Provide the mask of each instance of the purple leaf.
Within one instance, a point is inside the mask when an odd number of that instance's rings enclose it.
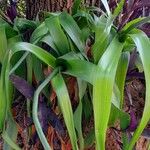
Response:
[[[145,79],[144,74],[145,73],[133,72],[132,73],[128,73],[127,76],[126,80],[127,79],[128,80],[132,78],[136,78],[144,80]]]
[[[131,108],[130,113],[130,118],[131,118],[129,126],[127,129],[127,130],[131,132],[135,131],[135,129],[136,129],[138,124],[137,121],[135,114]]]
[[[43,100],[41,101],[40,99],[39,104],[39,119],[44,132],[45,133],[47,132],[48,126],[48,121],[51,125],[57,132],[61,137],[64,137],[65,136],[65,132],[61,122],[60,121],[57,116],[51,109],[51,108],[47,106],[46,102]]]
[[[16,75],[12,74],[11,76],[10,74],[10,79],[15,88],[23,95],[27,98],[29,99],[33,99],[32,98],[34,94],[34,89],[31,85],[27,83],[27,81],[20,77]]]
[[[17,15],[16,2],[11,1],[10,5],[7,9],[7,14],[11,21],[13,22]]]
[[[65,132],[62,124],[58,117],[52,110],[50,107],[48,107],[46,102],[42,97],[40,94],[39,101],[39,107],[38,114],[40,122],[41,125],[44,133],[46,134],[47,132],[48,126],[50,122],[51,125],[62,138],[65,137]],[[10,79],[15,88],[23,95],[27,98],[30,99],[32,99],[34,94],[34,88],[30,85],[27,83],[27,81],[20,77],[16,75],[12,74],[11,76],[10,74]],[[36,141],[37,135],[35,134],[33,138],[33,141]]]

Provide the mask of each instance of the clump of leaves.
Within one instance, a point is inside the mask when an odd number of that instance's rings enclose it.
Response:
[[[31,115],[38,135],[44,149],[51,149],[44,133],[44,126],[41,125],[40,121],[44,119],[41,115],[39,120],[38,114],[38,105],[40,110],[42,109],[39,103],[41,91],[46,98],[48,103],[50,95],[48,84],[52,90],[56,92],[59,107],[63,116],[66,127],[74,150],[79,149],[84,149],[86,144],[83,136],[82,127],[82,119],[84,106],[82,102],[88,94],[92,103],[92,107],[94,114],[94,129],[96,145],[96,149],[101,150],[105,150],[106,133],[108,126],[113,126],[116,120],[119,119],[121,128],[123,131],[129,126],[130,120],[129,115],[122,110],[124,99],[124,86],[129,62],[130,54],[134,49],[136,47],[142,62],[146,81],[146,94],[144,111],[140,122],[129,143],[125,143],[124,148],[128,150],[131,150],[138,139],[149,120],[150,113],[149,109],[150,101],[150,84],[149,71],[150,73],[149,54],[150,56],[149,48],[150,44],[149,39],[146,34],[137,28],[139,24],[143,24],[150,19],[143,17],[133,20],[125,25],[119,30],[114,24],[114,22],[123,8],[124,0],[121,0],[113,13],[112,13],[106,0],[101,0],[107,13],[103,13],[98,17],[88,9],[78,10],[80,1],[75,1],[73,8],[73,16],[65,12],[55,13],[44,13],[44,21],[40,22],[40,21],[35,22],[27,20],[15,20],[15,29],[14,29],[4,22],[1,26],[0,42],[0,46],[2,50],[1,61],[2,67],[1,71],[0,110],[0,128],[4,140],[15,149],[19,149],[8,136],[10,132],[11,122],[15,125],[11,112],[12,94],[12,86],[9,81],[9,76],[13,73],[15,73],[19,65],[26,59],[27,81],[32,84],[32,72],[37,83],[41,83],[35,90],[32,103],[32,111],[30,109],[31,103],[27,103],[28,115]],[[78,101],[78,105],[74,111],[71,104],[72,100],[70,97],[66,82],[68,77],[75,77],[78,90],[76,93]],[[17,37],[24,34],[25,30],[35,28],[30,38],[30,42],[18,42]],[[47,67],[50,68],[49,75],[45,76],[42,69]],[[24,55],[15,58],[15,63],[12,61],[14,57],[20,53]],[[28,98],[26,92],[20,88],[20,92]],[[93,39],[92,46],[87,44],[90,39]],[[14,83],[14,86],[19,89],[18,84]],[[15,127],[14,132],[15,138],[17,132]],[[11,30],[11,33],[7,28],[8,26]]]

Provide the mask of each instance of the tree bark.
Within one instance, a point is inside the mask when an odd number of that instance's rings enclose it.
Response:
[[[52,12],[61,11],[65,10],[69,12],[71,7],[73,4],[73,0],[26,0],[26,15],[27,19],[35,19],[37,14],[38,14],[39,11],[47,11]],[[100,0],[84,0],[83,3],[88,6],[98,6],[99,8],[100,4]]]
[[[34,19],[38,13],[38,12],[43,11],[48,11],[52,12],[61,11],[65,9],[66,7],[66,0],[26,0],[26,15],[27,19]]]

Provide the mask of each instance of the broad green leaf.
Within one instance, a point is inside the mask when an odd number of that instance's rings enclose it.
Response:
[[[7,118],[8,112],[10,111],[11,107],[10,107],[12,99],[12,88],[9,82],[9,68],[10,62],[7,61],[9,61],[9,57],[8,52],[10,52],[5,50],[3,56],[2,67],[1,71],[0,84],[0,92],[3,92],[0,95],[0,108],[1,106],[0,111],[1,109],[0,118],[0,131],[1,129],[1,132],[4,127],[5,121]],[[15,37],[10,39],[7,43],[2,43],[5,44],[9,44],[4,47],[10,48],[9,47],[10,43],[14,43],[14,41],[17,41],[15,35]]]
[[[84,148],[84,140],[82,132],[82,101],[80,100],[77,109],[76,107],[76,111],[74,113],[74,125],[77,131],[79,142],[80,146],[80,150],[83,150]]]
[[[35,75],[36,82],[38,82],[38,83],[44,79],[44,74],[42,68],[42,64],[40,60],[35,56],[32,56],[32,60],[33,66],[35,66],[37,67],[33,67],[33,71]]]
[[[37,66],[32,68],[34,69],[33,70],[35,78],[37,83],[39,83],[43,80],[45,76],[42,68],[43,63],[35,56],[32,56],[32,60],[33,66]],[[43,91],[43,93],[46,97],[47,98],[49,99],[49,90],[47,86],[43,89],[42,93]]]
[[[150,74],[149,76],[150,70],[150,63],[149,59],[150,53],[149,49],[150,47],[150,43],[149,39],[146,35],[146,34],[139,30],[133,30],[129,35],[133,40],[134,41],[138,51],[141,58],[141,60],[143,64],[144,71],[146,83],[146,92],[145,101],[145,105],[142,117],[140,122],[129,144],[127,149],[130,150],[131,150],[141,134],[143,130],[146,126],[150,118],[150,91]]]
[[[45,24],[45,22],[42,22],[44,23],[40,23],[42,24],[38,26],[34,31],[31,36],[30,41],[32,43],[34,43],[38,40],[43,37],[48,33],[48,29]]]
[[[59,57],[56,61],[56,65],[59,66],[63,66],[61,67],[65,70],[63,70],[63,73],[71,75],[81,79],[84,81],[86,81],[92,84],[93,83],[94,75],[92,75],[96,72],[100,72],[100,68],[94,64],[87,61],[83,60],[83,56],[79,53],[77,54],[72,52],[62,56],[63,57]]]
[[[3,82],[2,86],[3,84],[3,91],[4,99],[1,100],[5,101],[5,107],[4,107],[5,109],[3,113],[5,118],[4,119],[2,123],[6,123],[5,126],[3,124],[3,127],[5,127],[6,125],[6,130],[5,132],[5,128],[3,128],[3,130],[2,136],[5,141],[12,147],[15,149],[19,149],[17,145],[11,140],[11,136],[12,137],[14,141],[15,140],[17,136],[16,137],[17,133],[14,122],[12,122],[13,120],[11,114],[12,95],[12,87],[9,81],[9,69],[10,65],[9,60],[9,55],[6,53],[3,63],[1,77],[1,81]],[[7,134],[10,134],[10,127],[11,129],[11,134],[10,136]],[[13,127],[11,126],[12,124],[13,126]],[[11,123],[9,122],[11,121]],[[10,126],[9,124],[10,123]]]
[[[83,10],[78,10],[78,12],[74,15],[73,16],[74,19],[77,19],[75,18],[80,19],[86,18],[83,20],[85,21],[81,23],[88,25],[87,24],[88,22],[91,23],[95,22],[94,21],[92,15],[87,12]],[[80,26],[84,26],[81,24],[79,24],[80,22],[78,19],[77,24]]]
[[[124,130],[128,127],[130,122],[130,118],[129,114],[128,114],[125,112],[124,112],[116,107],[116,106],[112,104],[111,107],[111,111],[109,119],[109,126],[114,126],[116,121],[119,120],[120,120],[121,125],[121,129]]]
[[[128,133],[124,132],[123,134],[122,132],[122,136],[123,148],[121,149],[126,150],[129,144],[129,142]]]
[[[65,31],[69,36],[75,44],[78,49],[82,52],[84,51],[85,45],[85,41],[83,41],[82,33],[80,29],[77,24],[73,18],[73,17],[68,14],[64,12],[65,13],[63,13],[59,16],[60,18],[60,22]]]
[[[73,15],[76,14],[82,1],[83,0],[75,0],[72,7],[72,13]]]
[[[7,39],[11,38],[19,34],[18,33],[18,32],[14,30],[12,26],[2,19],[0,17],[0,26],[4,26],[5,28],[6,35]]]
[[[76,59],[74,60],[69,60],[65,62],[64,62],[67,69],[63,72],[66,74],[68,74],[79,78],[92,84],[93,84],[94,76],[95,78],[95,73],[99,72],[100,74],[100,68],[97,66],[89,62],[81,60]]]
[[[5,30],[5,26],[3,25],[4,26],[0,26],[0,61],[2,64],[3,59],[7,49],[7,42]]]
[[[120,14],[123,9],[123,8],[125,1],[126,0],[120,0],[120,1],[116,8],[115,9],[113,15],[115,19],[119,14]]]
[[[65,122],[68,132],[70,137],[73,150],[78,150],[77,139],[74,126],[73,113],[70,100],[69,96],[68,91],[63,78],[61,74],[58,74],[53,78],[52,83],[53,87],[56,93],[58,98],[58,102],[62,112]]]
[[[24,18],[16,18],[14,22],[14,28],[19,31],[23,31],[29,28],[31,29],[35,29],[37,26],[38,25],[37,22],[30,20],[28,20]]]
[[[91,107],[92,105],[91,99],[89,97],[87,92],[86,92],[84,97],[83,98],[82,102],[83,104],[82,108],[83,106],[83,114],[86,121],[89,122],[93,112],[93,108]]]
[[[113,87],[112,100],[111,101],[113,105],[119,109],[120,109],[120,99],[121,97],[119,89],[116,83],[115,83]]]
[[[23,41],[22,40],[22,39],[21,35],[16,35],[12,37],[7,40],[8,42],[7,41],[8,45],[8,49],[11,49],[11,46],[15,43]]]
[[[146,18],[144,17],[140,17],[142,18],[137,18],[133,20],[132,20],[125,25],[122,29],[122,31],[125,31],[130,27],[134,25],[139,23],[140,22],[144,19]]]
[[[143,72],[144,71],[143,66],[141,59],[139,55],[137,55],[135,62],[135,66],[137,67],[139,72]]]
[[[93,46],[92,47],[92,52],[94,60],[95,63],[97,64],[102,55],[106,49],[108,45],[111,35],[111,34],[110,30],[111,32],[112,22],[113,20],[111,16],[110,15],[107,19],[104,15],[100,17],[98,17],[100,18],[96,17],[97,19],[95,20],[95,24],[93,29],[95,33],[95,42]]]
[[[105,139],[105,135],[109,118],[110,109],[111,103],[111,98],[115,76],[116,71],[119,59],[121,54],[121,50],[123,49],[123,43],[120,43],[117,38],[115,38],[108,48],[99,62],[99,66],[97,66],[89,62],[74,58],[61,57],[60,59],[63,65],[64,65],[66,69],[64,73],[72,75],[90,83],[94,85],[93,105],[95,114],[96,126],[97,141],[98,145],[100,142],[103,149],[104,147]],[[105,105],[105,107],[102,106]]]
[[[107,0],[101,0],[101,1],[103,4],[106,10],[108,15],[110,15],[111,14],[109,6]]]
[[[0,131],[2,131],[4,126],[4,123],[6,115],[6,104],[7,106],[5,99],[5,94],[4,89],[3,85],[4,87],[3,82],[1,78],[0,83]]]
[[[56,53],[60,56],[60,55],[59,51],[58,51],[53,39],[51,35],[47,35],[43,37],[40,41],[45,43],[55,50]]]
[[[7,92],[6,85],[8,82],[8,78],[6,83],[6,80],[5,80],[7,76],[6,72],[7,70],[7,65],[8,55],[5,55],[2,65],[1,73],[0,82],[0,131],[2,131],[4,129],[6,117],[7,117],[8,103],[8,93],[5,92]]]
[[[82,100],[82,99],[85,94],[87,87],[87,83],[86,82],[79,79],[77,79],[78,87],[79,92],[78,90],[79,94],[79,99]]]
[[[47,27],[54,42],[60,54],[62,55],[68,52],[69,52],[69,44],[66,36],[61,27],[59,17],[57,16],[52,16],[54,17],[47,18],[45,21],[45,23]]]
[[[121,110],[123,106],[124,93],[124,89],[126,76],[129,62],[129,57],[130,57],[128,52],[123,52],[120,58],[117,70],[116,77],[116,83],[119,89],[121,94],[120,106]]]
[[[89,148],[91,146],[94,144],[95,137],[95,133],[93,128],[88,134],[85,139],[85,147]]]
[[[111,107],[111,101],[113,90],[113,86],[114,84],[117,67],[121,54],[122,48],[123,50],[124,43],[120,43],[117,36],[116,36],[110,44],[103,55],[102,56],[102,57],[98,63],[98,65],[100,68],[100,73],[95,73],[95,78],[93,84],[93,106],[94,116],[95,130],[96,142],[96,146],[98,150],[105,150],[105,145],[107,126],[108,124]]]
[[[125,27],[121,30],[120,35],[121,33],[121,36],[125,35],[131,31],[131,30],[136,28],[143,24],[148,22],[149,20],[150,22],[150,17],[141,17],[143,18],[138,18],[131,21],[125,25]]]
[[[77,79],[78,85],[79,98],[79,102],[78,107],[77,107],[75,112],[74,113],[74,124],[76,129],[78,133],[80,148],[82,150],[84,149],[84,141],[82,131],[82,99],[85,93],[87,87],[87,83],[79,79]]]
[[[131,39],[127,38],[125,42],[124,48],[123,51],[126,52],[132,52],[133,50],[134,48],[135,50],[135,45],[133,41]]]
[[[9,73],[9,75],[15,72],[17,70],[15,69],[19,69],[18,68],[26,58],[29,54],[29,52],[25,52],[15,65],[12,67]]]
[[[11,50],[12,53],[10,54],[12,55],[17,52],[21,51],[25,51],[30,52],[40,59],[41,60],[48,65],[50,65],[53,69],[55,66],[55,57],[52,56],[52,55],[41,48],[32,44],[24,42],[17,42],[19,43],[14,43],[16,44],[12,45]]]

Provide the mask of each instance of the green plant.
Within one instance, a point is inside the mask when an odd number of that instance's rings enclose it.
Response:
[[[11,116],[11,92],[9,80],[9,75],[15,72],[19,65],[30,55],[30,57],[32,64],[27,63],[27,69],[29,74],[28,79],[31,79],[32,73],[32,70],[35,75],[36,81],[44,80],[35,91],[33,99],[32,116],[38,135],[44,148],[48,150],[50,147],[47,141],[39,121],[38,114],[38,99],[41,91],[47,97],[49,96],[46,85],[51,81],[51,85],[56,93],[59,106],[63,115],[64,119],[69,135],[73,149],[83,149],[86,144],[82,132],[82,113],[85,106],[81,103],[88,93],[90,96],[90,100],[93,104],[92,108],[94,113],[94,128],[96,145],[96,149],[100,150],[104,150],[105,148],[106,133],[108,126],[112,126],[118,118],[119,118],[122,131],[129,126],[130,119],[129,115],[123,111],[124,88],[125,80],[129,62],[130,53],[136,47],[142,62],[144,70],[146,83],[146,94],[145,105],[142,119],[133,136],[130,142],[124,146],[126,150],[131,150],[148,122],[150,117],[149,104],[150,106],[150,97],[149,93],[150,83],[149,74],[150,70],[149,55],[150,55],[149,48],[150,44],[149,39],[146,34],[137,28],[139,24],[147,22],[150,18],[141,18],[127,23],[119,32],[113,23],[123,7],[124,0],[121,0],[116,9],[111,14],[107,1],[103,0],[102,2],[108,14],[102,13],[100,17],[99,17],[89,10],[85,8],[78,11],[79,6],[77,1],[73,8],[74,15],[72,16],[65,12],[59,13],[44,13],[44,21],[40,22],[25,21],[20,27],[16,22],[15,26],[20,34],[27,28],[34,27],[35,29],[32,34],[29,42],[10,42],[11,46],[3,45],[10,39],[5,35],[9,36],[5,32],[7,28],[2,26],[0,37],[3,41],[0,45],[3,53],[1,59],[2,66],[1,73],[1,94],[0,105],[2,113],[0,113],[0,129],[5,140],[9,142],[9,140],[4,136],[6,132],[5,121],[9,126],[9,120],[7,116]],[[73,111],[66,82],[68,77],[72,77],[76,78],[78,89],[77,93],[79,102],[75,111]],[[47,77],[43,77],[43,71],[41,66],[49,67],[54,71]],[[89,38],[94,39],[91,51],[86,48],[86,43]],[[22,57],[16,57],[16,63],[11,63],[11,61],[19,52],[24,52]],[[43,42],[51,51],[46,51],[42,46]],[[10,142],[9,144],[15,149],[19,149]],[[14,33],[18,35],[15,30],[11,30],[10,34]],[[30,114],[30,103],[27,109]],[[32,65],[39,66],[38,70]],[[77,140],[79,137],[79,145],[78,147]],[[90,52],[91,56],[87,55]]]

